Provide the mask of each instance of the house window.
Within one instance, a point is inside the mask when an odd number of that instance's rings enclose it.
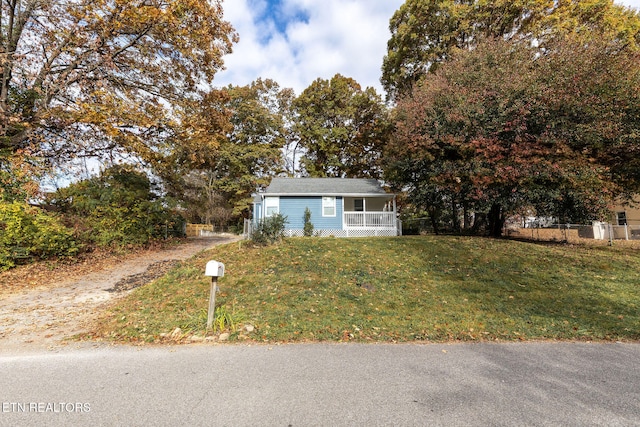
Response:
[[[325,217],[335,217],[336,215],[336,198],[334,197],[322,197],[322,216]]]
[[[364,210],[364,199],[354,199],[354,211],[359,212],[363,212]]]
[[[265,197],[265,217],[270,217],[274,215],[279,213],[279,198],[277,197]]]
[[[617,212],[617,224],[620,225],[627,225],[627,223],[626,212]]]

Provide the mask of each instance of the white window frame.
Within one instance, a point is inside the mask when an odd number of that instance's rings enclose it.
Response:
[[[626,211],[622,211],[620,212],[616,212],[617,220],[617,225],[620,226],[627,225],[628,223],[627,217],[626,215]]]
[[[323,196],[322,199],[322,217],[336,217],[337,213],[336,197]],[[333,213],[327,213],[326,209],[333,209]]]
[[[264,212],[265,212],[264,216],[265,218],[270,217],[279,213],[279,197],[275,197],[271,196],[272,197],[265,197],[264,200]],[[270,209],[274,209],[275,207],[275,211],[270,212]]]

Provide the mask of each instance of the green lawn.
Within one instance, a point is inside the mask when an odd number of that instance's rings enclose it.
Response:
[[[102,317],[93,336],[121,341],[162,342],[166,334],[179,327],[188,335],[205,335],[210,280],[203,276],[205,263],[213,258],[226,264],[226,274],[219,281],[218,305],[231,321],[231,339],[265,342],[305,341],[431,341],[472,340],[638,340],[640,336],[640,251],[630,248],[547,245],[472,237],[423,236],[419,237],[348,239],[290,238],[277,245],[261,248],[253,247],[247,242],[226,245],[202,254],[176,268],[163,278],[136,290]],[[249,334],[240,328],[247,323],[256,329]]]

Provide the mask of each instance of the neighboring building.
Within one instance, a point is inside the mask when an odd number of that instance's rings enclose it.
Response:
[[[320,178],[274,178],[265,191],[255,195],[253,214],[254,224],[263,219],[278,213],[287,217],[286,234],[292,236],[303,236],[305,208],[309,209],[311,213],[310,221],[314,227],[314,234],[321,236],[350,237],[379,236],[395,236],[401,234],[401,227],[397,218],[395,194],[386,193],[376,179]]]
[[[633,239],[640,239],[640,203],[636,197],[632,202],[616,206],[612,211],[612,218],[611,220],[613,236],[616,239],[624,239],[628,240]],[[606,239],[609,236],[605,233],[603,233]]]
[[[622,226],[626,225],[633,226],[640,226],[640,201],[635,200],[630,204],[618,205],[613,209],[613,213],[612,224],[615,225]]]

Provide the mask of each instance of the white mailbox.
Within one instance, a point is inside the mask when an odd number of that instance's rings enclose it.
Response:
[[[209,261],[206,265],[205,272],[205,276],[216,277],[223,277],[224,275],[224,270],[225,268],[223,263],[222,262],[214,261]]]

